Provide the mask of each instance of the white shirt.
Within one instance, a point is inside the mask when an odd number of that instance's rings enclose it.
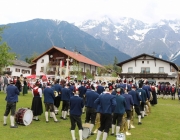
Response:
[[[42,98],[42,89],[37,87],[34,88],[38,88],[38,92],[41,98]],[[32,95],[34,98],[33,88],[32,90]]]

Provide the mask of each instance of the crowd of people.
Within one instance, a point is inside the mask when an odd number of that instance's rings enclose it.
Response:
[[[31,108],[33,115],[33,121],[39,121],[39,117],[43,112],[42,98],[44,95],[45,115],[45,119],[47,124],[49,121],[49,112],[55,123],[58,123],[59,121],[56,116],[59,115],[60,119],[66,120],[69,115],[71,126],[71,135],[73,140],[76,140],[75,133],[75,128],[77,123],[79,131],[79,139],[81,140],[85,137],[82,132],[88,127],[89,132],[88,137],[97,133],[96,140],[100,140],[101,134],[104,140],[106,140],[108,136],[117,136],[121,131],[126,135],[131,135],[129,130],[135,127],[133,121],[136,115],[138,119],[137,125],[142,125],[142,119],[150,113],[151,113],[151,107],[157,104],[157,98],[161,95],[165,98],[170,94],[174,100],[176,91],[180,96],[180,85],[177,89],[173,84],[172,86],[168,85],[168,90],[166,90],[166,86],[164,86],[159,82],[157,86],[155,83],[150,83],[145,79],[140,80],[137,85],[132,81],[134,80],[122,79],[119,78],[115,81],[88,80],[84,79],[80,81],[76,80],[72,80],[74,81],[55,79],[56,80],[48,79],[46,85],[43,84],[41,79],[37,80],[33,87],[31,85],[31,89],[33,97]],[[16,82],[12,79],[8,79],[8,83],[5,79],[3,82],[3,87],[7,94],[6,99],[7,103],[6,108],[4,115],[4,121],[3,125],[6,126],[7,124],[6,122],[8,114],[11,112],[10,120],[11,122],[10,128],[16,128],[18,127],[14,122],[14,117],[16,109],[16,104],[18,101],[18,96],[22,89],[24,90],[25,83],[26,79],[23,77],[23,84],[21,78],[17,78]],[[85,116],[85,122],[83,125],[81,117],[84,112]],[[61,111],[59,111],[60,105],[62,106]],[[109,134],[110,129],[111,133]]]
[[[11,75],[5,74],[5,76],[1,76],[0,74],[0,91],[2,91],[6,92],[6,89],[7,87],[10,83],[11,80],[18,89],[20,93],[21,91],[23,95],[28,93],[28,89],[29,87],[28,83],[29,83],[26,77],[23,77],[22,73],[19,77],[12,77]]]

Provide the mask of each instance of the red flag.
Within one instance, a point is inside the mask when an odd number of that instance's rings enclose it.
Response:
[[[64,67],[64,61],[62,59],[60,62],[60,67]]]

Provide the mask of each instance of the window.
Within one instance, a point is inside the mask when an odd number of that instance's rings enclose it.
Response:
[[[6,71],[10,71],[10,68],[6,68]]]
[[[41,67],[41,68],[40,72],[44,72],[44,67]]]
[[[133,73],[133,67],[129,67],[128,69],[128,73]]]
[[[21,73],[24,74],[25,74],[25,70],[22,69]]]
[[[141,69],[141,73],[150,73],[150,67],[142,67]]]
[[[164,67],[159,67],[159,73],[164,73]]]
[[[53,67],[53,71],[56,71],[56,67]]]
[[[43,60],[42,58],[41,63],[44,63],[44,59]]]
[[[142,64],[144,64],[144,61],[142,61]]]
[[[171,65],[171,72],[175,72],[174,66],[173,68]]]
[[[15,71],[16,72],[20,72],[20,69],[16,68]]]

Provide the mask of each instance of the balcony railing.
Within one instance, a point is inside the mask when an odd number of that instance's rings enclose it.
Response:
[[[60,65],[59,62],[55,62],[51,61],[48,63],[51,65]]]
[[[131,77],[142,78],[165,78],[169,75],[166,73],[123,73],[119,74],[120,77],[133,78]]]
[[[50,75],[55,75],[55,71],[48,71],[47,74]]]

